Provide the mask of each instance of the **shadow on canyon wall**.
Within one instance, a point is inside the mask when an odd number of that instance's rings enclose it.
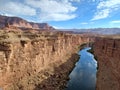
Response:
[[[58,67],[55,67],[54,69],[54,73],[55,74],[51,75],[47,72],[43,73],[48,77],[50,77],[46,79],[40,83],[36,85],[35,84],[35,89],[33,90],[64,90],[66,86],[67,82],[69,79],[69,77],[68,77],[70,73],[75,65],[75,64],[77,61],[78,59],[79,61],[79,55],[77,54],[72,54],[72,56],[67,60],[68,61],[64,63]]]

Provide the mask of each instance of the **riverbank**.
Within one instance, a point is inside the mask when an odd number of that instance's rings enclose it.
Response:
[[[75,65],[75,64],[77,61],[78,59],[79,61],[79,55],[77,54],[72,54],[70,58],[65,62],[59,66],[55,66],[54,68],[54,72],[52,72],[51,74],[50,69],[45,70],[42,72],[40,73],[44,76],[48,78],[42,81],[42,82],[37,85],[36,86],[34,90],[63,90],[66,86],[67,82],[69,79],[69,77],[68,77],[70,73]]]

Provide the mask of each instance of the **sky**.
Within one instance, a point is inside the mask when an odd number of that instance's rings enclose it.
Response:
[[[119,27],[120,29],[120,0],[0,0],[0,14],[2,15],[11,16],[15,16],[20,17],[28,21],[33,22],[42,23],[46,23],[46,22],[52,26],[58,29],[71,29],[96,28],[110,28]]]

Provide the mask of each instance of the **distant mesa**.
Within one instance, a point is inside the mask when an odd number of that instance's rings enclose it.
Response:
[[[54,28],[46,23],[39,23],[29,22],[21,18],[17,17],[11,17],[0,15],[0,28],[14,28],[27,29],[39,29],[44,30],[42,29],[47,30],[54,30]]]
[[[28,30],[37,31],[41,30],[45,31],[43,30],[48,31],[60,31],[70,33],[78,33],[76,34],[80,33],[81,35],[81,33],[96,34],[107,34],[105,35],[114,34],[120,34],[120,28],[96,28],[82,29],[56,29],[48,24],[49,23],[42,23],[28,22],[28,21],[18,17],[11,17],[0,15],[0,27],[1,29],[5,28],[4,29],[9,31],[10,30],[11,32],[11,29],[17,31],[18,31],[19,28],[20,32],[22,30]]]

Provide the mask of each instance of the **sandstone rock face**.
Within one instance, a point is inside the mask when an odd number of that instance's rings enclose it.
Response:
[[[36,33],[35,35],[29,35],[28,33],[26,37],[23,32],[24,38],[30,38],[28,39],[22,39],[22,35],[18,37],[17,37],[15,33],[16,38],[16,41],[13,41],[13,39],[5,39],[3,42],[0,42],[0,88],[2,88],[4,90],[60,90],[59,86],[62,84],[64,84],[65,80],[64,80],[61,82],[60,80],[64,79],[64,76],[70,71],[68,70],[74,66],[72,65],[76,62],[72,59],[69,59],[71,56],[72,55],[77,52],[78,48],[79,45],[90,41],[89,37],[81,36],[83,35],[71,34],[67,34],[61,33],[52,35],[48,34],[46,34],[51,36],[47,36],[42,33],[43,34],[38,35],[39,38],[36,37]],[[11,38],[14,36],[14,35],[11,35]],[[57,72],[57,74],[53,74],[56,72]],[[46,87],[46,83],[48,83],[47,85]],[[60,79],[55,79],[58,78]],[[40,84],[43,83],[45,84]],[[48,81],[49,79],[49,83]]]
[[[96,40],[94,46],[94,53],[98,61],[98,68],[97,79],[97,83],[96,90],[120,90],[120,39],[116,39],[104,38],[96,38]]]
[[[21,18],[17,17],[9,17],[0,15],[0,28],[5,28],[6,27],[10,28],[13,27],[17,27],[23,29],[28,29],[26,28],[33,29],[41,29],[47,30],[51,30],[55,29],[51,26],[50,26],[46,23],[37,23],[29,22]]]

